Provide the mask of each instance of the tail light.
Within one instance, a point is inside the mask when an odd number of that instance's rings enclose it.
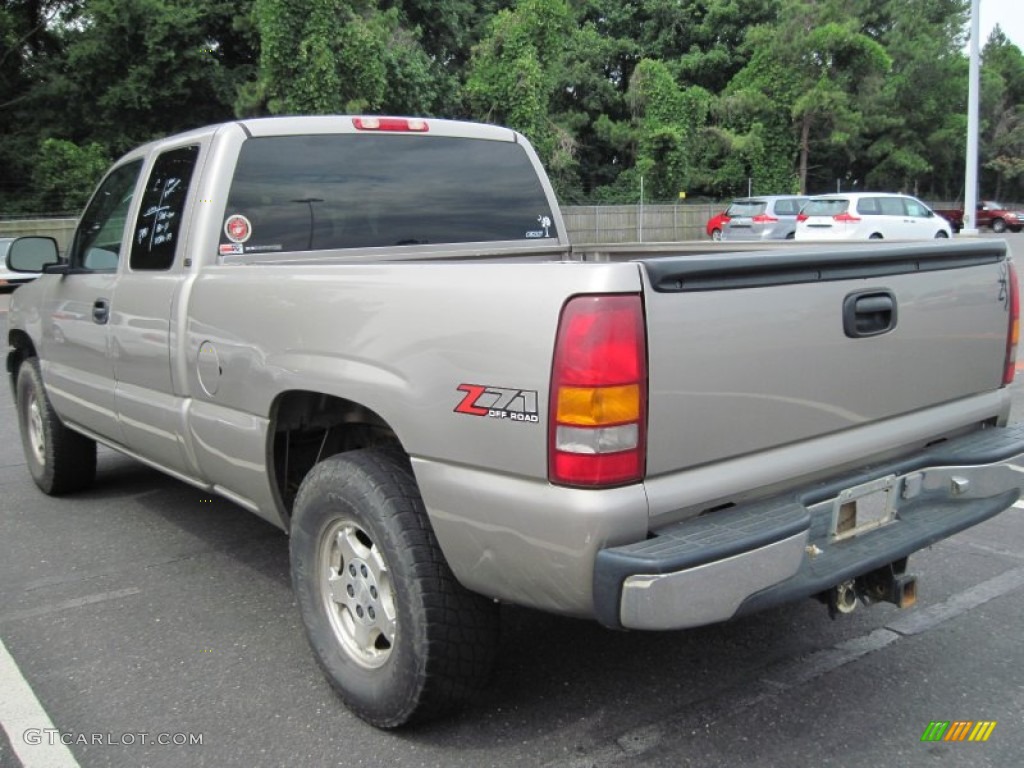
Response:
[[[752,222],[757,223],[771,223],[778,222],[778,218],[770,215],[764,214],[760,214],[752,217]]]
[[[566,303],[561,316],[554,350],[549,423],[549,480],[554,484],[587,487],[605,487],[640,482],[645,472],[647,391],[646,340],[642,303],[639,295],[577,296]]]
[[[1020,308],[1019,286],[1015,266],[1011,260],[1007,260],[1008,269],[1006,278],[1008,282],[1009,314],[1006,351],[1002,386],[1009,386],[1015,379],[1016,352],[1019,340],[1020,322],[1019,318]]]
[[[366,117],[357,117],[352,119],[356,130],[371,131],[400,132],[426,132],[430,129],[426,120],[415,118]]]
[[[804,222],[809,218],[808,214],[802,212],[797,215],[796,220],[799,222]]]
[[[855,223],[861,221],[861,219],[848,213],[844,212],[833,216],[833,220],[836,222],[845,223]]]

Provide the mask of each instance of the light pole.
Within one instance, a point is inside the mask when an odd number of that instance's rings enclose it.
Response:
[[[979,10],[980,0],[971,0],[971,19],[969,49],[969,79],[967,139],[963,225],[960,235],[974,236],[978,234],[976,223],[978,180],[979,92],[980,56],[980,25]]]

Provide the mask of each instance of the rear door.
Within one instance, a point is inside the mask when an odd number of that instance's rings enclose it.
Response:
[[[111,342],[116,383],[116,404],[125,445],[171,470],[194,473],[183,448],[182,397],[174,391],[171,363],[173,302],[183,282],[185,250],[191,182],[200,154],[200,145],[194,142],[178,147],[170,147],[159,154],[149,169],[137,214],[132,223],[128,257],[114,295],[111,319]]]

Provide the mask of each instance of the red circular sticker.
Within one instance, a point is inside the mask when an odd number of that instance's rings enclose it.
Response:
[[[229,217],[225,223],[224,227],[224,231],[229,240],[236,243],[244,243],[251,237],[251,223],[245,216],[236,214]]]

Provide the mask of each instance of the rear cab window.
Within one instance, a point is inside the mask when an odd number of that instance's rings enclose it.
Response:
[[[242,146],[227,203],[219,244],[220,255],[458,243],[551,240],[558,237],[552,212],[538,176],[524,148],[513,142],[434,136],[332,134],[249,138]]]

